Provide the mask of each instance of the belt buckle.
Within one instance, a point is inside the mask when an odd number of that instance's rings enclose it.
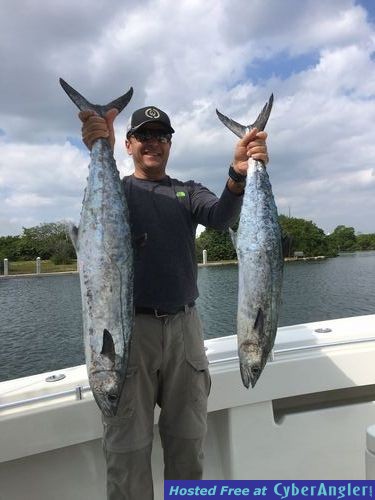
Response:
[[[164,318],[168,316],[168,314],[158,314],[158,309],[154,309],[154,313],[156,318],[161,319],[159,318]]]

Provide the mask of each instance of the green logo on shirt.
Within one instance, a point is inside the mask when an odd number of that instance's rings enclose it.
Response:
[[[179,192],[176,192],[176,196],[179,198],[182,198],[186,196],[186,193],[181,191],[177,191]]]

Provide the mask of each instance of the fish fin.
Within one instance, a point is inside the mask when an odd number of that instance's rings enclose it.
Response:
[[[68,227],[69,237],[70,235],[71,240],[76,251],[77,253],[78,247],[78,236],[79,228],[73,224],[71,222]]]
[[[242,125],[235,121],[220,113],[216,108],[216,112],[219,118],[225,126],[226,126],[236,135],[241,138],[252,128],[257,128],[259,131],[264,130],[271,112],[274,98],[272,93],[270,98],[258,116],[253,124],[246,126]]]
[[[260,131],[264,130],[271,112],[274,98],[272,93],[268,101],[265,105],[255,121],[251,126],[250,124],[250,128],[256,128]]]
[[[102,349],[100,354],[107,357],[113,364],[115,361],[115,348],[112,336],[108,330],[104,328],[103,333],[103,340]]]
[[[118,98],[112,101],[106,105],[97,105],[90,102],[66,82],[61,78],[59,80],[62,87],[67,94],[70,98],[76,105],[81,111],[94,110],[99,116],[104,116],[107,111],[112,108],[116,108],[118,111],[120,113],[128,103],[132,97],[133,91],[132,86],[129,91]]]
[[[264,327],[264,314],[262,309],[260,308],[258,308],[257,316],[256,317],[253,328],[261,335],[263,333]]]
[[[67,94],[80,110],[84,111],[85,110],[93,110],[96,106],[90,102],[61,78],[60,77],[59,81],[62,87]]]
[[[233,229],[229,227],[229,232],[233,245],[236,250],[237,247],[237,232],[233,230]]]
[[[223,124],[236,135],[241,138],[245,135],[247,131],[247,127],[229,118],[221,113],[216,109],[216,111],[217,115]]]
[[[124,94],[118,98],[108,103],[107,105],[103,106],[103,110],[104,114],[108,111],[113,108],[117,109],[119,113],[125,108],[130,101],[132,97],[133,93],[133,89],[134,88],[130,87],[129,91]]]

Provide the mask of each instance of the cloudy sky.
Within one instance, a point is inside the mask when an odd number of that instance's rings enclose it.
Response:
[[[353,226],[357,232],[375,232],[375,2],[369,0],[140,0],[136,2],[111,0],[2,0],[1,5],[0,30],[0,235],[21,234],[22,228],[67,218],[78,222],[89,157],[80,140],[80,126],[76,110],[58,84],[60,75],[93,102],[106,103],[133,86],[135,91],[132,101],[117,120],[115,157],[121,174],[131,173],[133,167],[123,148],[124,131],[131,112],[144,105],[156,105],[169,113],[175,130],[169,168],[170,175],[201,182],[218,194],[222,192],[236,139],[216,118],[215,107],[243,124],[251,123],[271,93],[275,94],[274,108],[267,128],[270,157],[269,171],[279,212],[311,220],[328,233],[340,224]]]

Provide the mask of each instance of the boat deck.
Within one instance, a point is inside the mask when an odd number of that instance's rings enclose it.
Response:
[[[243,387],[239,372],[235,336],[206,341],[212,379],[212,389],[209,401],[209,427],[205,449],[206,456],[205,479],[365,479],[366,428],[375,422],[375,341],[375,315],[369,315],[279,328],[273,355],[255,388],[248,390]],[[105,499],[105,469],[101,446],[102,427],[100,413],[89,390],[85,365],[0,383],[0,500],[63,500],[82,498]],[[162,450],[155,426],[153,461],[156,498],[162,499]],[[65,378],[48,383],[45,378],[64,372]],[[155,425],[159,417],[155,410]]]

